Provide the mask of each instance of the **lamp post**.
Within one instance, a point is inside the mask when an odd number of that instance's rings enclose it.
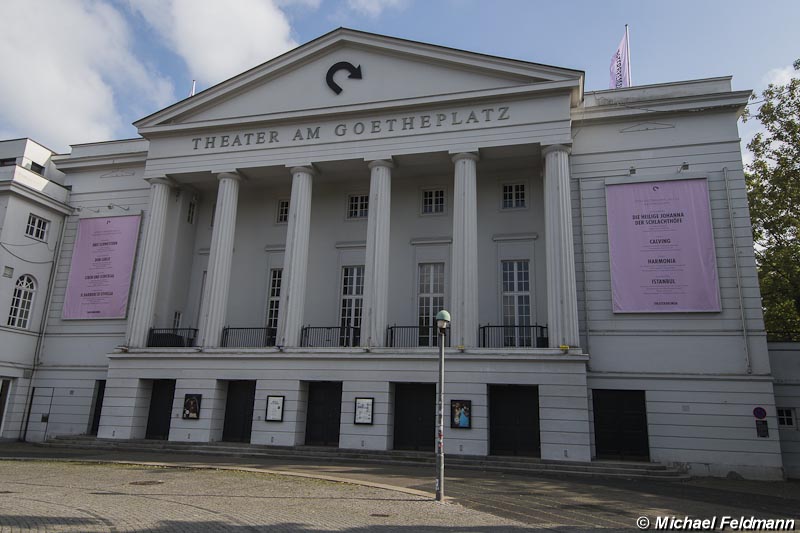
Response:
[[[444,354],[446,329],[449,325],[451,317],[448,311],[442,310],[436,316],[438,330],[439,344],[439,383],[438,398],[436,460],[437,468],[436,491],[436,501],[442,501],[444,496],[444,404]]]

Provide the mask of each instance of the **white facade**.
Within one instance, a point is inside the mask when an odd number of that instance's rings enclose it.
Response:
[[[779,478],[783,476],[773,383],[764,330],[736,121],[751,93],[731,91],[729,77],[584,93],[582,72],[476,54],[340,29],[136,123],[142,139],[73,146],[71,154],[53,158],[70,189],[68,214],[30,398],[17,392],[1,436],[32,440],[91,431],[99,382],[106,380],[98,437],[133,440],[156,434],[177,441],[204,442],[239,436],[255,444],[295,446],[310,442],[323,388],[341,400],[335,434],[341,448],[385,450],[414,444],[398,432],[414,390],[429,390],[436,380],[437,353],[420,321],[443,306],[454,315],[447,357],[446,400],[471,401],[471,429],[446,428],[446,452],[469,455],[511,452],[538,455],[545,459],[588,461],[599,456],[596,438],[600,391],[632,391],[642,401],[645,445],[648,460],[686,467],[691,474]],[[633,181],[707,179],[722,310],[714,313],[620,314],[612,311],[605,186],[615,180]],[[127,320],[65,320],[61,318],[76,230],[82,217],[143,215]],[[18,391],[27,386],[23,373],[33,369],[34,346],[19,346],[1,372]],[[500,419],[513,409],[497,410],[510,393],[531,402],[509,426],[518,443],[504,447]],[[151,328],[191,328],[195,346],[156,347],[169,337],[150,337]],[[246,432],[234,430],[233,394],[252,394],[252,420]],[[325,82],[329,68],[342,61],[361,67],[362,79],[335,72],[339,95]],[[374,398],[373,424],[354,424],[355,398]],[[165,427],[156,428],[153,422],[161,386],[172,395]],[[283,421],[265,421],[267,396],[284,396]],[[186,394],[203,395],[199,419],[182,418]],[[769,435],[757,437],[753,408],[764,407]],[[536,346],[544,329],[484,327],[513,324],[547,325],[547,345]],[[2,328],[3,341],[24,333]],[[9,302],[6,279],[0,293]],[[273,289],[280,268],[280,293]]]

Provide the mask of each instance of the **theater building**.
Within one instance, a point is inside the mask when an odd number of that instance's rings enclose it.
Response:
[[[599,459],[642,460],[678,466],[695,475],[728,475],[775,479],[784,476],[776,406],[760,301],[737,125],[750,91],[732,91],[729,77],[587,92],[582,71],[500,58],[341,28],[135,123],[141,138],[73,146],[69,154],[45,157],[54,175],[31,176],[15,162],[14,170],[45,186],[31,200],[8,188],[2,242],[24,243],[29,211],[50,223],[37,258],[0,249],[3,266],[14,271],[0,279],[0,297],[13,309],[2,325],[3,437],[39,441],[60,435],[95,434],[102,439],[165,439],[182,442],[236,441],[269,446],[330,446],[348,449],[433,451],[437,366],[435,314],[445,308],[453,315],[446,341],[446,454],[511,455],[584,462]],[[22,307],[31,317],[25,325],[16,320]]]

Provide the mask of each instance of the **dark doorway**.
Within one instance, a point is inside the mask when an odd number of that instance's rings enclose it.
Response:
[[[308,400],[305,445],[338,446],[339,442],[341,411],[342,382],[308,382]]]
[[[539,395],[537,386],[521,385],[489,385],[489,398],[490,455],[507,455],[540,457]]]
[[[645,392],[638,390],[600,390],[596,389],[592,391],[593,397],[594,424],[596,455],[598,459],[632,460],[649,461],[649,452]]]
[[[416,383],[396,383],[394,395],[394,450],[435,451],[436,427],[436,384]]]
[[[172,410],[175,393],[176,380],[163,379],[161,380],[153,380],[151,397],[145,439],[168,440]]]
[[[96,436],[98,433],[99,427],[106,383],[106,380],[96,380],[94,399],[91,424],[89,433]]]
[[[250,380],[228,381],[226,406],[222,440],[232,442],[250,442],[251,437],[256,381]]]
[[[2,424],[7,403],[9,393],[10,385],[10,380],[4,379],[0,379],[0,430],[2,430]]]

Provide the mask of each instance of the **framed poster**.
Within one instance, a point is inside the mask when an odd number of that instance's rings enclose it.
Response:
[[[283,411],[285,396],[267,396],[267,403],[265,421],[279,422],[283,421]]]
[[[624,313],[720,312],[721,306],[708,186],[705,178],[686,179],[629,183],[606,183],[606,198],[613,313]]]
[[[451,400],[451,428],[467,429],[471,428],[471,400]]]
[[[354,424],[373,424],[373,412],[374,398],[355,398],[355,405]]]
[[[127,307],[139,231],[140,215],[80,219],[71,262],[63,308],[62,319],[103,319],[126,318]]]
[[[200,394],[186,394],[185,396],[182,419],[199,419],[202,395]]]

